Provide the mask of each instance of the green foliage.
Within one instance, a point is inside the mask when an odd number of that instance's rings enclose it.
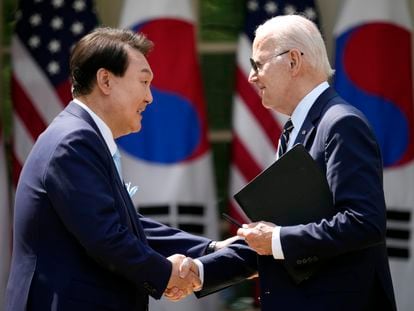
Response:
[[[201,56],[202,77],[204,85],[204,90],[207,107],[209,129],[229,129],[231,114],[234,89],[235,73],[235,56],[234,52],[229,54],[205,54]]]
[[[1,25],[0,29],[4,29],[2,34],[2,39],[3,37],[2,43],[7,46],[10,42],[15,23],[15,14],[17,6],[17,1],[15,0],[4,0],[2,1],[0,0],[0,6],[2,3],[3,7],[3,15],[2,19],[3,21],[3,25]]]
[[[2,66],[0,72],[1,89],[0,110],[0,118],[3,126],[4,132],[4,136],[8,143],[11,131],[11,111],[10,88],[10,81],[11,73],[10,58],[8,52],[7,54],[3,48],[3,53],[0,56],[2,59]],[[2,10],[3,15],[1,19],[3,25],[0,25],[2,42],[1,43],[2,47],[9,47],[14,26],[14,16],[17,4],[17,1],[13,0],[4,0],[0,2],[3,7]]]
[[[11,71],[9,57],[3,57],[3,66],[1,69],[2,92],[2,98],[0,102],[0,108],[1,122],[3,126],[4,132],[4,136],[7,142],[11,132],[11,114],[12,106],[11,108],[10,89],[10,83]]]
[[[200,37],[202,41],[236,41],[243,22],[244,14],[245,1],[235,0],[200,0]]]
[[[233,102],[236,61],[235,56],[235,51],[227,52],[219,52],[215,51],[214,53],[205,53],[200,56],[205,97],[207,106],[208,127],[210,131],[223,131],[231,133],[231,118]],[[199,41],[206,43],[216,43],[220,42],[233,43],[237,41],[243,22],[245,1],[237,0],[200,0]],[[212,141],[212,148],[219,212],[228,211],[228,192],[229,170],[231,159],[231,142],[227,140]],[[226,237],[229,233],[225,228],[221,236]]]

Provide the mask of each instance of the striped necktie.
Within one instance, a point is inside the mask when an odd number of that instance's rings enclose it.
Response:
[[[278,158],[279,158],[287,151],[287,147],[289,140],[289,138],[290,134],[294,127],[292,122],[291,119],[289,119],[284,126],[282,134],[279,141]]]

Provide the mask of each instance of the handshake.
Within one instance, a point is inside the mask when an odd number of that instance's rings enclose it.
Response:
[[[164,293],[165,297],[172,301],[179,301],[195,291],[201,290],[202,286],[200,278],[200,272],[197,265],[192,258],[179,254],[175,254],[167,258],[172,264],[172,272],[166,289]],[[234,236],[221,241],[215,241],[214,252],[229,246],[241,238],[237,236]]]
[[[195,291],[201,290],[202,284],[199,275],[199,270],[197,265],[192,258],[179,254],[175,254],[167,258],[172,264],[172,270],[170,278],[168,283],[167,288],[164,293],[165,297],[172,301],[178,301],[186,297]]]

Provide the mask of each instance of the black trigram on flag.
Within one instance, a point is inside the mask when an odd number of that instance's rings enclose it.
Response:
[[[143,205],[139,205],[137,209],[141,215],[154,219],[166,225],[180,229],[198,235],[206,235],[206,224],[205,207],[204,205],[198,204],[179,203],[175,205],[171,204]]]
[[[411,229],[411,223],[412,215],[411,211],[406,211],[400,210],[393,208],[388,208],[387,213],[387,229],[386,233],[388,256],[391,258],[398,259],[396,258],[407,260],[412,256],[411,250],[410,250],[412,234]]]

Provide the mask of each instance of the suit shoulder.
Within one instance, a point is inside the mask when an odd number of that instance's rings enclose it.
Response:
[[[28,163],[34,162],[34,166],[37,163],[42,163],[46,165],[55,157],[58,149],[61,154],[66,154],[69,149],[76,149],[79,151],[85,148],[91,150],[96,150],[97,153],[102,153],[105,149],[104,145],[97,131],[86,121],[73,115],[62,112],[54,120],[38,138],[35,143],[26,161]]]
[[[339,96],[330,100],[323,111],[321,120],[320,125],[329,124],[332,126],[338,123],[361,122],[369,126],[369,123],[365,115],[358,109],[354,106],[350,104],[340,97]]]
[[[58,115],[42,134],[39,137],[36,142],[36,144],[44,145],[48,145],[49,147],[56,146],[60,144],[65,143],[69,141],[79,140],[99,140],[99,134],[89,123],[84,120],[80,118],[67,113],[64,111]]]
[[[353,139],[364,137],[368,138],[372,141],[375,141],[375,131],[363,113],[355,107],[339,97],[331,99],[322,112],[318,125],[318,133],[323,139],[322,141],[326,142],[330,141],[333,137],[339,136],[344,137],[353,137]]]

